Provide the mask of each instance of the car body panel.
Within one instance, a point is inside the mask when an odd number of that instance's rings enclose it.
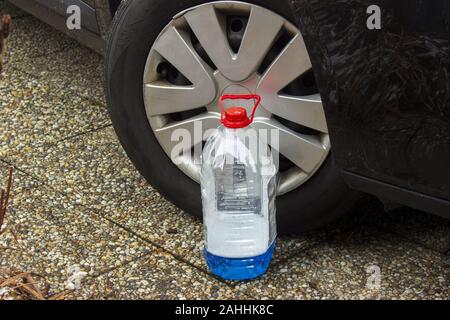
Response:
[[[324,101],[327,120],[330,133],[334,159],[341,168],[354,174],[442,200],[444,204],[450,199],[450,2],[446,0],[386,0],[382,1],[352,0],[343,1],[327,0],[293,0],[292,6],[313,60],[314,69]],[[366,25],[368,7],[374,3],[381,8],[382,30],[369,30]]]
[[[84,28],[96,34],[100,34],[96,16],[95,9],[83,1],[79,0],[34,0],[38,5],[46,6],[49,10],[53,11],[61,16],[68,16],[67,11],[68,7],[72,5],[76,5],[80,8],[82,16],[81,22],[82,22]]]
[[[88,4],[85,1],[79,0],[9,0],[8,1],[20,8],[28,12],[61,31],[74,38],[85,45],[100,53],[104,53],[105,41],[102,32],[101,24],[98,23],[100,14],[99,9]],[[81,10],[81,30],[69,30],[66,23],[69,16],[67,13],[67,9],[69,5],[78,5]],[[101,2],[107,3],[107,1],[102,0]]]

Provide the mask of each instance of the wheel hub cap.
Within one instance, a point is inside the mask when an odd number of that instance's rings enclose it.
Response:
[[[279,194],[287,193],[303,184],[316,172],[328,155],[330,148],[329,139],[322,102],[316,89],[307,86],[303,80],[311,69],[311,63],[302,37],[298,29],[286,19],[262,7],[234,1],[222,1],[201,5],[187,10],[177,15],[158,36],[149,54],[144,74],[144,101],[148,119],[158,141],[163,149],[170,157],[174,146],[180,142],[173,139],[172,134],[176,129],[186,129],[194,135],[194,122],[201,121],[203,131],[218,127],[220,115],[219,98],[224,94],[243,94],[256,93],[262,97],[262,103],[255,116],[254,124],[257,128],[278,129],[280,138],[279,151],[288,165],[280,172]],[[182,161],[178,161],[178,167],[187,175],[198,182],[200,169],[195,155],[184,154]],[[226,34],[238,30],[245,27],[239,50],[233,52]],[[228,21],[230,16],[246,16],[246,25],[232,24],[230,32]],[[253,102],[239,103],[250,112]]]

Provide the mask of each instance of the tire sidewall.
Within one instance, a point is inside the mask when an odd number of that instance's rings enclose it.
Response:
[[[184,0],[128,0],[122,3],[114,20],[109,38],[106,59],[106,79],[105,83],[108,103],[113,125],[121,143],[132,161],[144,177],[164,196],[178,206],[201,219],[202,214],[200,186],[175,166],[160,146],[147,119],[143,95],[143,81],[145,65],[151,48],[159,34],[170,22],[173,16],[184,10],[210,1]],[[287,194],[277,198],[277,220],[279,233],[289,233],[309,230],[318,227],[339,217],[346,208],[340,209],[344,203],[349,202],[349,192],[330,156],[329,156],[317,173],[301,187]],[[272,1],[262,0],[246,2],[262,6],[279,14],[291,21],[294,21],[287,1]]]

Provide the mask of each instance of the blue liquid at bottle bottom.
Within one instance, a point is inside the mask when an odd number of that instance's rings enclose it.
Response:
[[[242,258],[227,258],[214,255],[210,253],[205,249],[204,254],[205,259],[210,271],[214,274],[226,280],[248,280],[256,278],[263,275],[267,270],[272,259],[275,246],[275,241],[265,253],[254,257]]]

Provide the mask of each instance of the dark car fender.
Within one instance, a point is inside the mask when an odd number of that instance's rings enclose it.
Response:
[[[333,157],[351,186],[378,195],[376,196],[450,217],[450,2],[446,0],[369,0],[291,0],[290,4],[311,55],[315,73],[324,102],[331,139]],[[377,4],[381,10],[381,30],[370,30],[367,26],[367,7]]]

